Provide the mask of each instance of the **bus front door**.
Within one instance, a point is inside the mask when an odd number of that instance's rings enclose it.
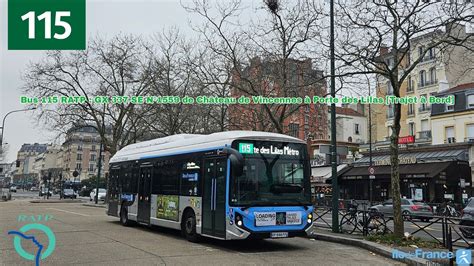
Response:
[[[225,236],[225,204],[226,178],[227,158],[213,158],[211,159],[205,159],[204,164],[204,180],[203,203],[202,228],[202,233],[213,236],[224,238]]]
[[[151,173],[152,167],[148,166],[146,167],[140,167],[139,183],[138,192],[138,213],[137,218],[138,222],[143,222],[148,224],[150,223],[151,193]]]

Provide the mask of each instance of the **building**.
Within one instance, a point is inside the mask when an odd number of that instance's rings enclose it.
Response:
[[[368,142],[368,127],[367,118],[365,115],[364,109],[360,103],[356,105],[344,105],[340,107],[336,107],[336,125],[337,131],[336,140],[339,142],[347,142],[351,143],[364,144]],[[328,124],[331,121],[330,114],[328,117]],[[331,113],[329,109],[329,113]]]
[[[326,93],[326,85],[322,71],[313,68],[311,59],[300,61],[302,60],[287,59],[287,71],[279,71],[283,64],[279,61],[263,60],[255,58],[250,61],[250,65],[246,67],[241,71],[235,71],[232,78],[233,85],[230,96],[238,98],[242,96],[285,97],[303,97],[308,96],[312,99],[316,96],[324,97]],[[273,114],[276,119],[282,127],[283,133],[305,140],[311,139],[327,139],[328,126],[327,121],[327,106],[311,104],[250,104],[246,105],[238,104],[229,106],[228,112],[229,114],[230,130],[254,130],[272,132],[279,131],[272,122],[269,113]]]
[[[66,180],[80,180],[92,178],[97,176],[98,159],[101,140],[100,135],[94,127],[85,125],[80,127],[72,128],[67,132],[65,141],[62,145],[62,154],[57,157],[62,159],[63,177]],[[102,168],[101,175],[103,178],[107,172],[108,174],[108,163],[110,156],[109,152],[102,152]],[[73,174],[76,170],[79,175],[75,178]]]
[[[423,97],[428,98],[451,87],[455,87],[461,84],[469,83],[474,81],[474,68],[469,68],[468,65],[474,63],[474,55],[467,47],[450,46],[445,49],[432,48],[428,49],[427,47],[440,32],[431,32],[412,39],[410,51],[399,67],[402,74],[405,66],[422,57],[421,61],[415,67],[402,85],[400,93],[402,97],[404,96]],[[414,136],[414,146],[432,145],[432,136],[431,113],[432,105],[428,103],[415,103],[417,104],[402,105],[401,118],[401,126],[400,137]],[[375,149],[381,149],[388,147],[393,117],[392,106],[377,105],[372,107],[375,112],[373,118],[373,138],[376,142]],[[377,96],[384,97],[392,92],[390,84],[386,78],[377,77]],[[382,48],[380,52],[381,58],[385,60],[389,65],[393,65],[393,59],[387,48]],[[454,23],[455,31],[462,37],[466,36],[466,27]],[[471,42],[465,45],[473,45]]]
[[[438,104],[434,105],[431,111],[432,137],[432,141],[433,145],[459,143],[474,144],[474,83],[465,83],[445,91],[439,92],[436,96],[441,98],[450,96],[454,96],[454,104]],[[469,164],[471,168],[471,177],[469,182],[474,185],[474,148],[469,150],[468,156]]]
[[[473,149],[472,144],[460,143],[414,147],[407,147],[400,149],[399,154],[400,190],[403,197],[430,202],[440,203],[447,199],[452,199],[457,203],[461,203],[461,199],[469,196],[472,192],[471,170],[468,158]],[[363,158],[357,161],[350,167],[340,173],[339,178],[341,197],[347,199],[369,199],[369,158],[366,152]],[[391,173],[390,150],[373,151],[372,164],[374,174],[372,196],[374,201],[382,201],[392,197],[391,192]]]
[[[35,184],[39,182],[40,177],[40,173],[36,171],[39,169],[35,165],[36,160],[38,155],[42,154],[46,152],[49,144],[43,144],[35,143],[33,144],[23,144],[17,154],[17,168],[15,173],[13,177],[13,183],[25,185],[30,184]]]

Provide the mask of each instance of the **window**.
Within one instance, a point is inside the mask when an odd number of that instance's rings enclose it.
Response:
[[[414,136],[415,134],[415,123],[411,122],[410,124],[409,122],[409,134],[410,136]]]
[[[299,137],[299,124],[294,123],[290,123],[289,126],[289,135],[297,138]]]
[[[82,168],[82,164],[81,163],[77,163],[76,166],[76,168],[75,169],[80,171]]]
[[[82,144],[79,144],[77,148],[77,150],[81,151],[83,149]]]
[[[430,83],[433,84],[437,83],[436,73],[436,69],[437,68],[434,67],[430,68]]]
[[[94,154],[92,154],[90,160],[91,161],[95,161],[96,159],[96,155]]]
[[[428,52],[429,56],[429,59],[434,59],[435,57],[435,52],[434,48],[430,48]]]
[[[94,172],[94,164],[89,164],[89,170],[88,168],[89,172]]]
[[[408,87],[407,91],[409,92],[413,92],[414,90],[414,89],[411,76],[408,76]]]
[[[454,126],[449,126],[451,127],[446,127],[445,130],[446,143],[455,143],[454,128]]]
[[[445,107],[446,111],[453,111],[454,109],[454,103],[446,103]],[[449,97],[448,95],[447,97]]]
[[[414,115],[415,111],[414,113],[414,104],[409,104],[408,107],[408,115]]]
[[[423,70],[419,72],[419,87],[421,87],[425,86],[426,82],[426,72],[427,71]]]
[[[422,112],[427,110],[428,109],[427,106],[426,101],[425,103],[421,103],[420,106],[420,107],[419,111]],[[425,94],[419,96],[422,97],[427,98],[427,95]]]
[[[421,129],[422,131],[426,131],[430,130],[429,125],[428,119],[423,119],[425,120],[421,120]]]
[[[467,98],[467,108],[474,108],[474,94],[470,94],[472,95],[468,95]]]
[[[196,158],[186,161],[182,164],[181,183],[181,195],[186,196],[198,196],[200,192],[199,190],[200,176],[200,160],[197,158]]]
[[[171,195],[179,195],[179,188],[180,174],[181,170],[180,165],[178,165],[176,161],[172,160],[161,161],[157,168],[155,168],[154,174],[157,174],[153,178],[153,183],[156,183],[156,187],[154,184],[154,188],[158,194]]]
[[[418,47],[418,52],[419,58],[422,58],[424,50],[423,52],[424,49],[423,46],[419,46],[421,47]],[[421,61],[423,61],[422,59]]]
[[[355,123],[357,124],[354,124],[354,133],[357,135],[361,134],[360,133],[360,128],[359,124]]]
[[[82,159],[82,154],[77,154],[77,158],[76,159],[77,161],[81,161]]]
[[[92,151],[96,151],[96,146],[94,145],[92,145],[91,149]]]
[[[466,127],[466,137],[467,141],[469,141],[474,140],[474,124],[467,124]]]

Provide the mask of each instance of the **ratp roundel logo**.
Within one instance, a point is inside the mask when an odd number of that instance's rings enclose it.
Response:
[[[7,235],[13,235],[13,245],[17,253],[22,257],[27,260],[35,261],[35,265],[38,266],[40,265],[40,261],[46,258],[52,254],[55,248],[56,244],[56,239],[54,234],[51,229],[47,226],[43,224],[34,223],[30,223],[23,226],[18,231],[14,230],[9,231]],[[32,254],[26,251],[21,244],[25,241],[31,241],[36,248],[36,252]],[[46,236],[48,240],[46,249],[46,243],[40,243],[38,240],[38,232],[42,232]],[[27,232],[36,231],[34,234]]]
[[[459,265],[470,265],[472,261],[472,253],[471,249],[460,249],[456,251],[456,264]]]

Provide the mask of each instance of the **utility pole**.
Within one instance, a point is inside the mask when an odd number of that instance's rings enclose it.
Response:
[[[369,121],[368,119],[369,127],[369,168],[373,167],[372,166],[372,124],[371,115],[372,115],[371,110],[371,106],[370,102],[368,107],[369,115]],[[373,196],[373,180],[369,175],[369,206],[372,206]],[[369,85],[369,96],[371,96],[371,91],[370,82]]]
[[[98,204],[99,185],[99,181],[101,173],[102,159],[103,142],[102,135],[100,138],[100,145],[98,167],[98,172],[96,180],[96,184],[95,199],[95,204]],[[103,112],[102,116],[103,116],[102,126],[102,130],[104,137],[105,135],[106,130],[105,127],[105,103],[104,105]],[[100,136],[100,131],[99,134]]]
[[[331,154],[332,176],[332,230],[335,234],[339,232],[339,192],[337,172],[337,154],[336,131],[336,108],[335,103],[331,103]],[[330,91],[331,97],[335,98],[335,67],[334,26],[334,0],[330,0],[330,73],[331,71],[330,84],[331,86]]]

